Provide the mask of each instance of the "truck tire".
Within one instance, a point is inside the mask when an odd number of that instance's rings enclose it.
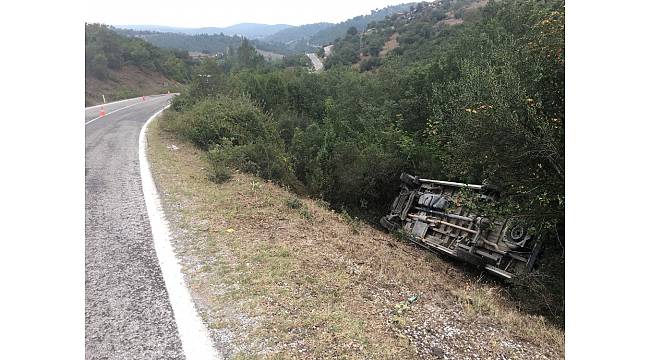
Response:
[[[389,220],[387,216],[385,216],[380,218],[380,224],[389,231],[391,232],[396,231],[399,227],[399,225]]]
[[[419,187],[420,184],[418,178],[415,176],[410,175],[405,173],[401,173],[400,178],[401,182],[409,188],[415,188]]]

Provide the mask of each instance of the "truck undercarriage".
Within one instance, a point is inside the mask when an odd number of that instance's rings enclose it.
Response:
[[[400,192],[392,204],[390,214],[381,218],[380,223],[390,231],[402,230],[412,242],[431,250],[438,251],[475,265],[505,279],[510,279],[515,275],[529,272],[533,267],[541,249],[541,241],[530,234],[524,217],[490,218],[477,214],[462,205],[469,193],[476,201],[487,202],[494,202],[498,200],[499,192],[494,186],[466,184],[437,180],[423,179],[403,173],[400,178],[402,182]]]

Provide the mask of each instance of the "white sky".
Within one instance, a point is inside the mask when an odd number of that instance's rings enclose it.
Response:
[[[290,1],[286,0],[274,1],[255,0],[251,1],[239,0],[112,0],[101,1],[100,0],[85,1],[85,22],[98,22],[114,25],[127,25],[140,24],[185,27],[222,27],[244,22],[274,24],[286,23],[292,25],[298,25],[319,22],[331,22],[336,23],[358,15],[367,14],[373,9],[382,8],[389,5],[412,2],[408,0],[360,0]]]

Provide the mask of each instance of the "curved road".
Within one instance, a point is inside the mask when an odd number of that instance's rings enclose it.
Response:
[[[144,101],[140,98],[109,104],[105,108],[106,116],[98,118],[101,107],[87,108],[85,116],[85,179],[86,191],[85,212],[86,216],[85,227],[86,242],[85,247],[86,282],[85,287],[85,346],[87,359],[184,359],[181,342],[155,250],[140,177],[138,142],[141,127],[155,113],[164,107],[173,95],[150,96]]]
[[[323,68],[323,64],[315,53],[306,53],[306,54],[312,63],[313,66],[315,71],[317,72],[322,70]]]

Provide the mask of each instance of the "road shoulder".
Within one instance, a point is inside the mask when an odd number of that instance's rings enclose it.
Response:
[[[564,357],[564,332],[544,322],[543,318],[524,314],[515,310],[497,285],[476,281],[450,263],[346,216],[330,211],[323,202],[296,197],[286,190],[252,175],[236,172],[230,181],[218,185],[208,180],[205,153],[183,140],[161,129],[159,119],[151,124],[149,132],[149,158],[165,212],[171,225],[172,243],[178,255],[192,296],[212,336],[226,358],[248,355],[291,357],[407,358],[445,356],[449,358],[476,356],[480,358],[551,359]]]
[[[142,127],[139,136],[139,160],[143,191],[156,252],[173,312],[186,359],[191,360],[208,360],[221,359],[220,355],[216,353],[205,326],[197,313],[190,294],[186,286],[185,281],[170,241],[169,225],[165,217],[155,184],[151,173],[147,155],[147,132],[149,125],[170,105],[167,105],[150,117]]]

